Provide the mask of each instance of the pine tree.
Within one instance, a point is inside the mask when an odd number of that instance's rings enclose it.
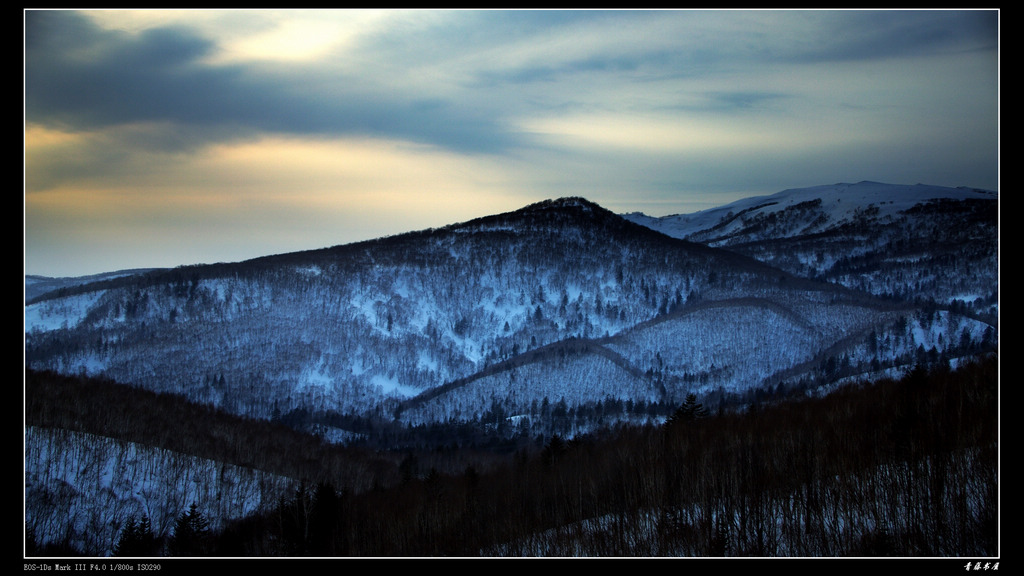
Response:
[[[317,486],[313,496],[312,507],[310,514],[310,526],[309,547],[312,554],[318,556],[334,556],[339,552],[339,548],[336,544],[340,519],[341,503],[339,496],[331,483],[322,480]]]
[[[557,462],[562,455],[567,451],[567,445],[563,438],[558,434],[554,434],[549,441],[544,447],[541,454],[541,460],[546,465],[552,465]]]
[[[158,542],[152,531],[149,517],[144,515],[138,522],[134,516],[130,516],[123,527],[113,552],[114,556],[158,556]]]
[[[680,423],[690,422],[708,416],[708,411],[701,403],[697,402],[696,394],[688,393],[683,404],[678,408],[674,412],[667,421],[667,425],[674,425]]]
[[[190,507],[188,512],[179,516],[176,522],[174,533],[170,541],[170,553],[174,556],[203,556],[209,554],[209,522],[198,508],[197,503],[193,502]]]

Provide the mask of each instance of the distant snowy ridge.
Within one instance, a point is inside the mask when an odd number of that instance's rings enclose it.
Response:
[[[798,276],[812,278],[896,300],[927,300],[946,305],[995,305],[998,295],[998,193],[986,190],[922,185],[897,185],[874,182],[862,182],[786,190],[772,195],[748,198],[714,209],[688,214],[657,218],[635,213],[623,217],[670,236],[740,253]]]
[[[144,269],[129,269],[77,277],[51,277],[36,275],[25,275],[25,299],[26,303],[44,294],[64,288],[83,285],[89,283],[147,273],[160,269],[156,268],[146,268]]]
[[[677,238],[692,239],[715,228],[717,237],[726,235],[740,224],[735,218],[742,214],[781,212],[795,206],[821,199],[820,212],[827,216],[821,221],[824,227],[834,227],[849,221],[858,215],[858,209],[878,207],[878,217],[889,217],[923,202],[941,199],[964,200],[976,199],[997,200],[999,195],[994,191],[963,187],[954,188],[921,184],[909,185],[889,184],[870,181],[864,181],[854,184],[842,183],[784,190],[775,194],[745,198],[726,205],[692,213],[655,217],[636,212],[623,215],[626,219]],[[821,229],[807,229],[804,233],[816,231]]]

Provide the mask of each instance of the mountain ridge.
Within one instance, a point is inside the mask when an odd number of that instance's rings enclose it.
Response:
[[[912,363],[929,350],[954,357],[993,340],[995,310],[984,299],[950,302],[921,293],[911,299],[876,293],[777,263],[762,251],[773,242],[759,241],[713,246],[665,234],[578,196],[539,201],[519,209],[446,226],[331,247],[262,257],[241,262],[194,265],[105,280],[50,293],[26,304],[26,360],[33,368],[99,375],[259,417],[301,410],[373,415],[377,418],[401,418],[405,424],[479,420],[501,402],[510,413],[532,414],[534,405],[563,398],[580,409],[608,398],[671,405],[690,392],[718,402],[738,402],[755,389],[818,386],[838,378]],[[863,246],[860,236],[894,227],[868,206],[851,207],[863,228],[835,227],[814,250],[835,250],[836,262]],[[790,191],[770,202],[752,198],[744,211],[729,218],[761,231],[758,212],[809,192]],[[890,201],[907,189],[872,183],[850,186],[890,192]],[[797,198],[798,217],[817,219],[805,198]],[[921,222],[950,215],[922,208]],[[903,274],[917,269],[906,261],[896,270]],[[776,217],[776,229],[796,220]],[[997,282],[983,273],[975,284]]]
[[[234,518],[257,512],[272,514],[325,476],[360,499],[433,492],[441,473],[471,487],[481,463],[507,460],[518,475],[529,452],[538,455],[538,478],[547,478],[569,446],[577,458],[591,450],[628,455],[636,450],[597,449],[596,439],[636,432],[659,440],[638,443],[660,457],[691,452],[661,448],[666,438],[690,439],[701,447],[717,422],[744,422],[858,389],[857,401],[875,408],[876,392],[863,383],[905,379],[932,369],[939,379],[998,347],[998,212],[984,201],[948,200],[918,203],[882,219],[883,206],[854,206],[855,221],[809,234],[795,234],[819,216],[815,203],[769,215],[780,203],[760,200],[703,230],[737,227],[710,245],[664,234],[579,197],[566,197],[452,225],[348,244],[231,263],[204,264],[82,280],[64,279],[64,287],[25,304],[26,398],[33,398],[34,419],[26,423],[26,523],[39,543],[78,543],[84,550],[107,550],[123,522],[148,514],[164,535],[192,500],[230,532]],[[699,402],[712,414],[697,437],[675,414]],[[903,412],[869,413],[905,440]],[[726,428],[721,456],[743,458]],[[609,478],[613,486],[637,470],[634,460]],[[810,449],[786,444],[815,462],[819,438]],[[678,474],[652,462],[654,471],[677,483]],[[808,430],[797,428],[785,438],[804,438]],[[666,484],[668,495],[688,493]],[[768,436],[744,435],[756,444]],[[760,443],[751,454],[769,453]],[[133,409],[130,398],[147,398]]]
[[[803,277],[813,278],[890,298],[932,300],[947,305],[957,301],[982,300],[993,305],[997,302],[999,201],[997,192],[971,188],[953,188],[925,185],[893,185],[867,181],[854,184],[840,184],[787,190],[771,195],[743,199],[721,207],[692,214],[653,218],[635,212],[624,217],[672,236],[729,249]],[[943,275],[932,273],[932,269],[951,271]],[[960,272],[981,267],[981,271]],[[902,278],[909,273],[915,279]]]
[[[825,196],[833,196],[840,201],[843,196],[860,196],[853,205],[866,207],[873,205],[885,208],[889,211],[904,210],[922,202],[937,199],[973,199],[998,200],[998,192],[968,187],[948,187],[923,184],[905,185],[890,184],[872,181],[861,181],[855,184],[845,183],[786,189],[772,194],[748,197],[716,207],[691,213],[654,217],[638,212],[623,214],[626,218],[661,231],[675,237],[686,238],[721,224],[727,214],[747,212],[771,206],[777,211],[790,206]],[[832,222],[841,221],[841,218],[831,218]]]

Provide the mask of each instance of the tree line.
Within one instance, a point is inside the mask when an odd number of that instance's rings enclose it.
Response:
[[[759,556],[990,556],[999,554],[998,359],[992,354],[954,370],[945,365],[919,366],[901,378],[847,385],[829,395],[729,410],[708,410],[690,396],[664,425],[624,425],[570,438],[553,435],[541,446],[524,446],[503,459],[473,461],[468,455],[441,466],[436,450],[404,453],[390,481],[359,487],[325,475],[297,475],[296,490],[283,496],[271,510],[218,523],[221,529],[200,531],[199,555],[224,556]],[[158,553],[174,554],[167,544]]]

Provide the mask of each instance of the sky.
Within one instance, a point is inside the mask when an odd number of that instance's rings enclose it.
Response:
[[[860,181],[999,189],[999,12],[995,10],[539,10],[25,10],[24,15],[24,273],[61,277],[128,269],[239,261],[265,255],[320,248],[461,222],[551,198],[580,195],[618,213],[685,214],[791,188]]]

